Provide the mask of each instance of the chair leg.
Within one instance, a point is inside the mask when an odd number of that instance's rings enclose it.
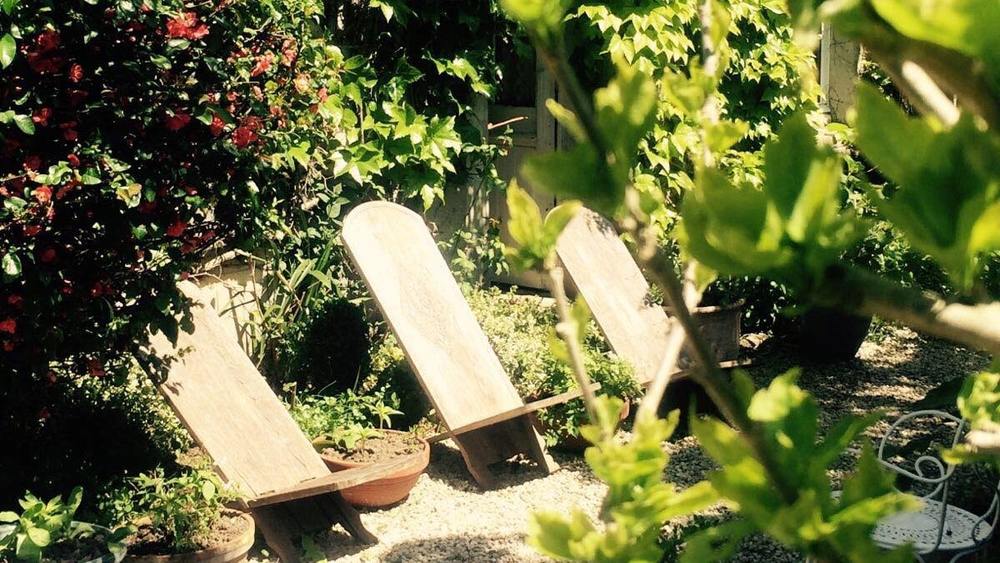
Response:
[[[268,546],[275,551],[282,563],[300,563],[300,550],[294,545],[292,538],[294,534],[291,529],[297,526],[286,521],[286,516],[281,514],[277,506],[268,506],[255,509],[252,513],[256,526],[262,533]]]
[[[338,490],[323,497],[323,501],[324,508],[329,507],[333,517],[357,540],[363,543],[371,544],[378,543],[378,538],[367,529],[364,525],[357,510],[347,502]]]

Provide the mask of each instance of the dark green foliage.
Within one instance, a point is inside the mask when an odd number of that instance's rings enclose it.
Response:
[[[283,372],[280,378],[282,383],[296,383],[299,390],[333,394],[355,388],[366,376],[370,369],[369,340],[369,328],[363,307],[345,299],[331,299],[308,313],[301,322],[286,333],[283,340],[284,361],[278,363]]]
[[[38,381],[6,375],[0,378],[0,452],[0,506],[11,506],[27,489],[45,497],[57,495],[79,484],[91,491],[116,476],[148,469],[158,464],[170,464],[173,458],[172,452],[188,443],[188,437],[153,387],[140,375],[124,370],[110,373],[103,379],[89,378],[75,380],[64,375],[54,376],[52,380]]]

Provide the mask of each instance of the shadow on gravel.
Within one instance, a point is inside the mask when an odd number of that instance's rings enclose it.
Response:
[[[467,562],[471,561],[494,562],[517,562],[525,560],[523,554],[515,551],[512,546],[524,541],[519,535],[492,536],[472,535],[448,536],[410,541],[398,544],[379,559],[384,563],[418,562]]]
[[[431,461],[426,473],[430,479],[443,482],[458,490],[468,492],[478,492],[482,491],[470,474],[458,449],[449,442],[431,444]],[[490,468],[496,480],[496,486],[489,490],[494,491],[516,486],[533,479],[545,478],[546,473],[530,462],[516,459],[494,464]],[[581,478],[590,481],[597,481],[591,472],[587,467],[581,456],[549,450],[552,457],[561,467],[560,471],[571,471],[579,474]]]

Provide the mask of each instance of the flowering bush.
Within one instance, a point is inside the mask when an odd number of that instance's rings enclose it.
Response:
[[[374,196],[421,199],[425,207],[442,198],[447,181],[461,166],[460,152],[473,152],[455,118],[415,108],[407,99],[408,87],[421,75],[404,72],[380,82],[372,67],[375,54],[349,56],[331,42],[320,0],[184,2],[180,0],[7,0],[0,3],[0,74],[0,271],[0,371],[46,373],[54,360],[99,377],[124,351],[142,345],[149,325],[174,334],[181,303],[174,288],[206,247],[223,238],[233,243],[301,243],[303,238],[329,237],[328,228],[295,229],[329,225],[348,202]],[[488,87],[477,75],[478,88]]]

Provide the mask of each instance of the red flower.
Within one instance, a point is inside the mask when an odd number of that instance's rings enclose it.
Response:
[[[51,201],[53,192],[51,187],[47,185],[44,185],[37,188],[33,191],[33,195],[37,201],[41,204],[46,204]]]
[[[36,124],[42,126],[47,126],[49,120],[53,113],[52,109],[48,107],[43,107],[33,112],[32,121]]]
[[[69,162],[70,166],[75,168],[80,166],[81,162],[78,156],[74,154],[69,154],[67,157],[67,161]]]
[[[50,263],[56,260],[57,255],[56,250],[50,247],[43,251],[40,256],[40,260],[44,263]]]
[[[26,170],[35,171],[39,170],[42,165],[41,157],[37,155],[29,155],[25,160],[23,164]]]
[[[183,234],[187,227],[187,222],[179,219],[172,224],[168,227],[166,231],[166,235],[173,238],[178,238]]]
[[[14,342],[8,341],[5,340],[3,344],[3,349],[5,352],[9,352],[13,351],[15,346]]]
[[[90,291],[91,297],[97,298],[105,294],[109,294],[110,292],[109,288],[101,281],[95,282]]]
[[[38,36],[34,39],[39,53],[46,53],[58,48],[60,44],[60,35],[54,30],[47,30]]]
[[[326,87],[322,87],[317,93],[317,96],[320,102],[325,102],[328,98],[328,91]]]
[[[57,73],[62,64],[62,57],[52,57],[39,53],[28,53],[27,58],[29,65],[34,72],[44,75]]]
[[[232,137],[232,139],[235,145],[240,148],[245,148],[257,140],[258,138],[257,134],[248,128],[241,126],[234,130]]]
[[[74,83],[78,83],[83,77],[83,67],[79,64],[73,64],[69,70],[68,77],[70,81]]]
[[[199,25],[197,13],[191,12],[185,12],[180,14],[176,17],[167,21],[167,36],[174,38],[182,38],[192,40],[197,40],[203,38],[209,33],[208,26],[204,24]]]
[[[23,302],[23,298],[20,295],[14,294],[7,297],[7,303],[13,307],[20,308]]]
[[[225,123],[224,122],[219,115],[215,114],[209,127],[210,131],[212,135],[218,137],[223,131],[225,127]]]
[[[269,52],[265,54],[258,56],[254,67],[251,71],[251,77],[257,77],[269,70],[273,61],[273,54]]]
[[[79,105],[87,99],[88,93],[86,90],[71,90],[69,93],[69,101],[71,105],[75,107]]]
[[[187,126],[191,120],[191,116],[186,113],[178,112],[165,118],[165,126],[171,131],[177,131]]]
[[[15,319],[11,318],[8,318],[0,322],[0,332],[5,332],[9,334],[15,334],[17,327],[17,323]]]
[[[42,407],[42,408],[38,413],[38,419],[42,421],[49,419],[51,415],[49,409],[46,407]]]
[[[70,142],[74,142],[78,139],[79,135],[75,129],[69,128],[65,128],[63,132],[63,136],[65,140]]]
[[[88,371],[91,376],[96,377],[102,377],[106,375],[104,367],[100,361],[96,359],[90,359],[87,363]]]
[[[157,207],[157,203],[154,201],[143,201],[139,204],[138,209],[140,213],[145,215],[153,213]]]
[[[41,226],[35,225],[28,225],[23,228],[24,235],[29,237],[33,237],[38,235],[42,230]]]

